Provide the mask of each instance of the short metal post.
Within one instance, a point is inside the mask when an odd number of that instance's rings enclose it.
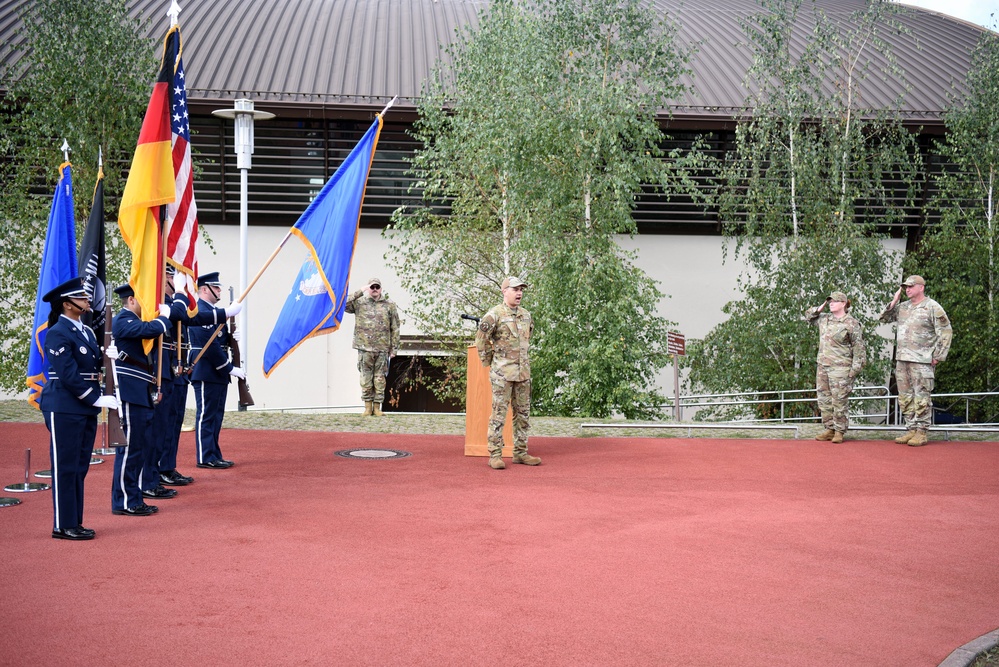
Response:
[[[29,492],[47,490],[51,488],[48,484],[29,482],[30,459],[31,451],[28,447],[25,453],[25,463],[24,482],[12,484],[5,486],[4,490],[10,492]]]
[[[102,440],[101,447],[93,450],[93,455],[107,456],[115,454],[115,449],[107,447],[108,439],[108,425],[109,413],[104,409],[104,415],[103,426],[101,430]],[[93,464],[94,460],[92,459],[91,463]]]

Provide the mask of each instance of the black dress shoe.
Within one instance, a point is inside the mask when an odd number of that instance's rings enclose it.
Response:
[[[113,509],[112,512],[115,515],[144,516],[148,516],[159,510],[154,508],[154,506],[143,504],[133,507],[124,509]]]
[[[158,486],[151,489],[142,491],[143,497],[148,498],[168,499],[177,496],[177,491],[173,489],[167,489],[162,486]]]
[[[161,472],[160,477],[161,484],[169,486],[185,486],[193,482],[193,478],[185,476],[174,470]]]
[[[52,531],[52,537],[58,539],[76,540],[80,541],[93,539],[95,535],[94,531],[86,532],[77,527],[72,528],[66,528]]]
[[[86,528],[81,525],[76,528],[82,533],[90,535],[92,538],[96,534],[94,530],[87,528]]]
[[[214,461],[205,463],[198,463],[196,467],[200,468],[225,469],[232,467],[235,464],[231,461],[223,460]]]

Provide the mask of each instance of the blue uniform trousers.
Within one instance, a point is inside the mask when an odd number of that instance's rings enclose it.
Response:
[[[161,447],[158,468],[160,472],[176,470],[177,466],[177,455],[179,443],[186,407],[189,382],[185,381],[181,382],[175,382],[171,391],[165,392],[168,396],[159,407],[167,412],[165,416],[166,422],[164,428],[165,438]]]
[[[223,418],[228,389],[228,383],[218,383],[199,381],[193,381],[197,407],[195,428],[196,434],[196,447],[197,463],[201,464],[224,460],[219,445],[219,439]]]
[[[151,490],[160,485],[159,475],[160,471],[159,462],[168,443],[169,408],[173,393],[174,385],[172,379],[166,378],[160,384],[160,401],[154,408],[150,446],[144,449],[141,490]]]
[[[116,448],[116,452],[112,490],[112,510],[120,510],[140,506],[144,503],[140,488],[143,484],[143,467],[145,450],[153,446],[152,434],[154,409],[134,403],[124,402],[121,414],[121,424],[126,437],[126,446]]]
[[[82,525],[84,506],[84,480],[89,469],[97,427],[97,416],[56,412],[44,412],[45,423],[50,432],[50,451],[54,513],[54,530],[74,528]]]

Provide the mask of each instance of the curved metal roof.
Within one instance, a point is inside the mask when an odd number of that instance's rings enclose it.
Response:
[[[379,107],[396,95],[401,107],[415,107],[423,81],[459,28],[476,24],[478,13],[489,5],[487,0],[183,0],[181,20],[190,100],[230,102],[235,96],[251,97],[262,107],[277,105]],[[679,40],[698,49],[692,63],[691,93],[675,102],[675,115],[728,117],[744,103],[747,91],[743,83],[751,58],[739,21],[760,10],[755,0],[652,0],[656,8],[674,18],[680,26]],[[901,18],[910,35],[883,35],[892,45],[898,64],[905,70],[908,89],[902,112],[915,120],[935,120],[961,86],[972,52],[984,28],[944,15],[910,7]],[[868,109],[892,105],[905,84],[897,79],[885,80],[875,72],[861,84],[860,98]],[[158,42],[167,28],[167,0],[128,0],[133,15],[150,19],[149,38]],[[0,61],[11,57],[10,45],[17,40],[17,9],[29,0],[0,0]],[[868,0],[817,0],[815,5],[836,22],[847,23],[852,12],[862,9]],[[794,35],[799,45],[811,38],[809,26],[802,24]]]

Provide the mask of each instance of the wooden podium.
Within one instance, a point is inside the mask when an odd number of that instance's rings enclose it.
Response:
[[[465,456],[488,456],[488,425],[491,414],[492,402],[491,385],[489,379],[489,370],[481,364],[475,345],[468,347],[467,354],[466,426]],[[503,434],[503,456],[512,457],[513,432],[512,425],[512,408],[508,408]]]

